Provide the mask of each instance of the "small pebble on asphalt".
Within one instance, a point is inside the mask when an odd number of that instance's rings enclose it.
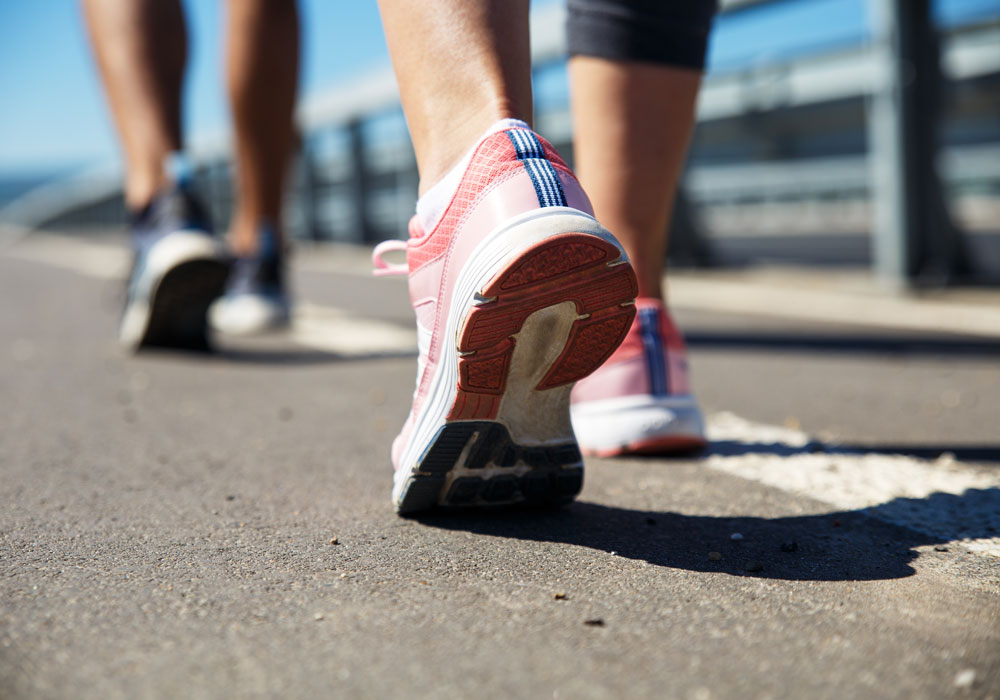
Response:
[[[711,561],[718,561],[722,560],[722,555],[720,552],[712,551],[708,553],[708,559]]]
[[[962,688],[969,688],[974,684],[976,677],[976,673],[974,669],[964,669],[957,674],[953,683],[955,687]]]
[[[744,539],[744,537],[741,533],[737,532],[735,532],[731,534],[730,539],[734,541],[739,541]]]
[[[321,613],[316,613],[313,618],[317,621],[321,621],[324,619],[324,615]]]
[[[568,597],[567,596],[565,592],[557,592],[553,594],[553,598],[556,600],[564,600]]]
[[[332,537],[329,543],[332,545],[338,545],[340,544],[339,539],[338,537]]]
[[[934,547],[934,550],[940,552],[948,552],[949,550],[948,546],[942,545],[938,545]]]

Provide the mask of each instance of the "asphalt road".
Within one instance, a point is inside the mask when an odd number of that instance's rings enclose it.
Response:
[[[586,698],[1000,698],[1000,343],[988,338],[828,324],[685,310],[695,381],[713,428],[713,449],[697,458],[588,460],[586,486],[577,503],[554,513],[514,511],[399,519],[390,508],[389,442],[408,411],[415,361],[406,344],[410,320],[402,282],[369,279],[355,257],[325,268],[323,253],[299,255],[298,295],[312,309],[309,330],[259,342],[228,342],[220,355],[122,354],[113,341],[119,291],[113,270],[84,255],[39,254],[29,239],[0,254],[0,543],[0,698],[451,697]]]

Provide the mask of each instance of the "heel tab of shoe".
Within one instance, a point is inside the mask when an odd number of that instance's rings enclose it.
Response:
[[[481,149],[485,143],[503,134],[508,130],[517,128],[530,129],[529,125],[521,120],[508,118],[499,120],[490,125],[443,177],[434,183],[416,202],[416,218],[420,224],[423,232],[428,233],[433,231],[443,217],[475,156]],[[411,221],[410,232],[411,238],[420,238],[413,234],[413,226]]]
[[[568,173],[573,174],[568,165],[550,141],[522,122],[522,126],[508,128],[504,130],[517,150],[519,157],[523,157],[522,152],[531,157],[542,158],[563,169]]]

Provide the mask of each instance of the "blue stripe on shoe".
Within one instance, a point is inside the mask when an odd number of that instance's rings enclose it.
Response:
[[[668,373],[665,350],[660,332],[658,311],[654,308],[640,308],[638,312],[638,316],[645,357],[650,379],[650,388],[653,396],[667,396],[669,391]]]
[[[528,130],[522,129],[512,129],[507,132],[515,147],[519,159],[532,158],[544,158],[544,150],[534,133]]]
[[[550,161],[545,157],[544,150],[536,135],[532,131],[524,129],[509,129],[506,133],[514,147],[518,158],[524,165],[527,172],[531,178],[540,206],[544,207],[553,206],[566,206],[566,199],[558,173]]]

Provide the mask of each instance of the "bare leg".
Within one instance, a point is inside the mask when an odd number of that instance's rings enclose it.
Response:
[[[236,131],[237,181],[238,194],[236,210],[230,228],[230,243],[236,253],[250,254],[256,250],[258,232],[262,223],[269,222],[280,236],[280,218],[283,187],[293,145],[293,113],[296,94],[299,58],[299,21],[295,0],[232,0],[228,6],[228,88]]]
[[[503,118],[518,118],[530,122],[532,109],[528,16],[529,0],[379,0],[383,22],[417,159],[422,194],[448,171],[490,125]]]
[[[168,154],[181,148],[181,92],[186,56],[186,33],[181,5],[177,0],[83,0],[83,7],[93,46],[125,156],[127,169],[125,188],[126,202],[130,208],[138,209],[146,205],[165,184],[164,159]]]
[[[575,141],[575,169],[594,206],[597,217],[622,243],[636,271],[640,297],[662,297],[661,275],[668,242],[667,229],[673,207],[676,190],[692,132],[701,73],[697,71],[636,62],[609,61],[601,58],[578,56],[569,61]]]

